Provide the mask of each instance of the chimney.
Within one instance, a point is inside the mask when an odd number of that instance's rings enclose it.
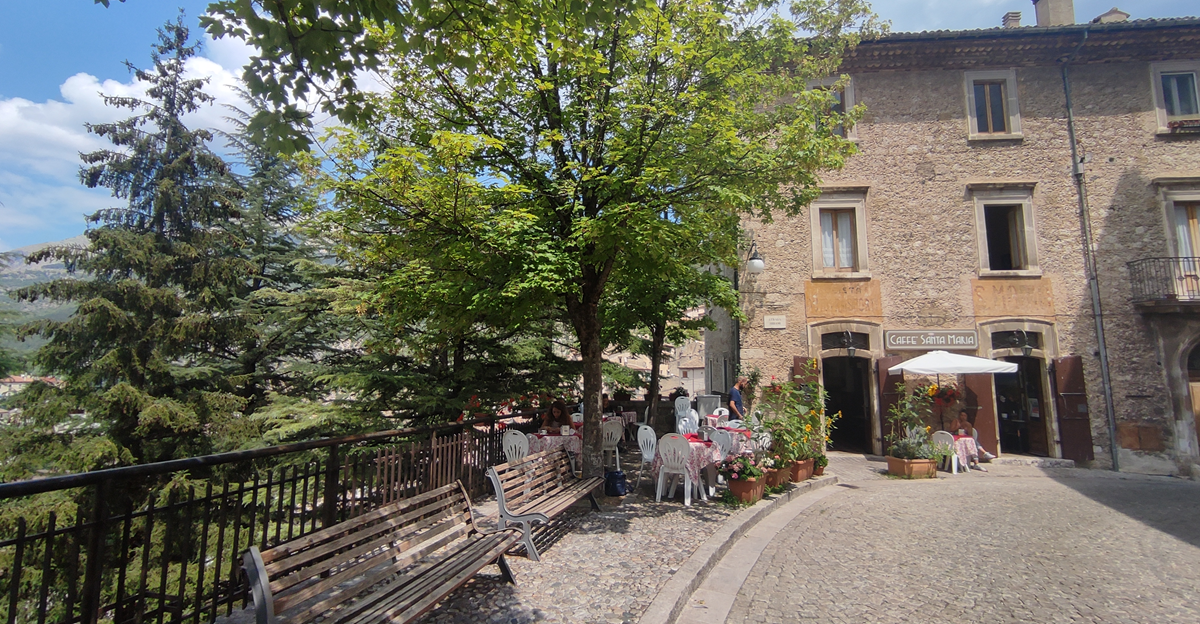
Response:
[[[1003,28],[1020,28],[1021,12],[1011,11],[1004,14],[1002,21]]]
[[[1104,13],[1092,20],[1092,23],[1110,23],[1123,22],[1127,21],[1130,16],[1130,14],[1115,7]]]
[[[1033,0],[1036,14],[1036,25],[1042,27],[1070,25],[1075,23],[1075,15],[1073,5],[1073,0]]]

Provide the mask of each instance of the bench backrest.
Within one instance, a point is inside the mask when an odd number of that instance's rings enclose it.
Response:
[[[469,497],[458,482],[378,508],[352,519],[259,553],[254,547],[246,555],[246,567],[257,609],[270,608],[269,622],[281,616],[292,622],[308,622],[320,614],[350,600],[363,591],[451,543],[476,531],[471,514]],[[251,569],[256,565],[266,572],[265,580]]]
[[[560,448],[529,455],[519,461],[501,464],[494,467],[501,489],[496,495],[503,498],[503,503],[511,512],[518,513],[523,508],[546,496],[552,496],[575,480],[566,451]]]

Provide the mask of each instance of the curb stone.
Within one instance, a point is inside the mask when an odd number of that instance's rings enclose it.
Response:
[[[822,488],[839,483],[837,475],[826,475],[808,480],[771,499],[765,499],[725,520],[719,529],[695,550],[663,586],[639,620],[639,624],[669,624],[674,623],[686,606],[689,599],[705,580],[710,572],[745,533],[778,508],[796,498]]]

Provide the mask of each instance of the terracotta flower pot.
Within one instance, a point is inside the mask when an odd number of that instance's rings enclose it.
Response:
[[[825,466],[814,465],[812,476],[821,476],[824,474]]]
[[[790,475],[790,470],[786,469],[772,469],[767,471],[765,482],[766,487],[777,487],[786,483]]]
[[[765,483],[762,479],[754,478],[743,478],[739,479],[728,479],[729,490],[738,501],[746,503],[754,503],[761,499]]]
[[[933,459],[901,459],[890,456],[886,456],[888,471],[890,475],[907,477],[912,478],[934,478],[936,475],[937,461]]]
[[[813,459],[804,460],[793,462],[791,469],[791,482],[796,483],[802,482],[812,477],[814,463]]]

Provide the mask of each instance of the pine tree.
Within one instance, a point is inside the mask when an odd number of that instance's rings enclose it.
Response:
[[[90,132],[109,141],[114,147],[82,155],[81,181],[90,188],[105,187],[125,205],[90,214],[87,249],[49,248],[29,257],[30,263],[52,258],[65,262],[73,276],[17,291],[23,300],[51,299],[78,303],[77,312],[67,321],[41,321],[25,328],[50,340],[35,357],[36,366],[65,380],[64,397],[32,396],[24,402],[34,421],[47,424],[68,417],[60,406],[73,403],[87,412],[80,429],[95,430],[117,446],[100,461],[152,461],[205,452],[237,425],[237,417],[248,401],[233,391],[238,383],[213,363],[213,355],[236,349],[236,315],[230,314],[252,266],[239,252],[236,236],[226,226],[235,215],[239,194],[225,162],[208,148],[211,131],[189,129],[182,118],[213,100],[202,91],[204,80],[185,78],[185,62],[198,52],[181,17],[159,30],[159,43],[152,48],[153,69],[143,70],[126,63],[140,83],[148,85],[145,97],[105,97],[106,105],[131,110],[135,114],[120,122],[86,125]]]

